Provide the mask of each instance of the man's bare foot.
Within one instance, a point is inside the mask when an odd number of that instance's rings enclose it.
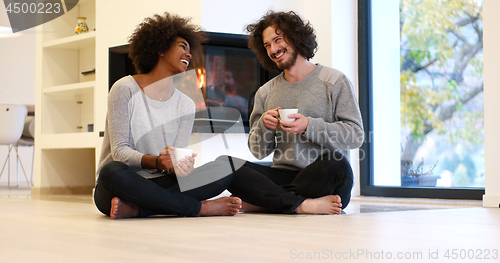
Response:
[[[269,212],[268,210],[264,208],[259,206],[253,205],[249,203],[243,201],[241,203],[242,207],[240,210],[240,212],[259,213],[262,213]],[[230,197],[234,197],[234,195],[230,195]]]
[[[233,216],[237,214],[241,208],[242,202],[240,198],[234,197],[226,197],[228,196],[212,200],[202,201],[202,206],[198,216]]]
[[[139,207],[136,205],[124,202],[117,197],[113,197],[111,201],[111,206],[110,217],[113,219],[128,218],[139,217],[140,211]]]
[[[329,195],[324,197],[316,198],[312,199],[312,198],[307,199],[300,205],[296,208],[295,212],[299,214],[340,214],[342,210],[341,207],[342,207],[341,200],[340,196],[336,195]]]
[[[269,212],[268,210],[262,207],[250,204],[243,201],[242,202],[242,208],[239,210],[242,212],[258,213],[262,213]]]

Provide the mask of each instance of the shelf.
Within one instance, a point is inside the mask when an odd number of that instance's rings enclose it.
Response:
[[[48,134],[42,134],[40,139],[37,138],[37,145],[42,149],[72,149],[76,148],[81,149],[88,148],[92,149],[95,148],[96,138],[98,138],[97,132],[81,132],[79,133],[70,133]]]
[[[44,88],[43,91],[44,94],[56,92],[70,91],[74,91],[86,89],[93,88],[95,87],[96,83],[95,81],[89,81],[87,82],[83,82],[71,84],[55,86]]]
[[[80,49],[91,48],[95,46],[95,42],[96,32],[92,30],[92,32],[85,33],[78,35],[71,36],[53,40],[47,41],[43,43],[43,48],[50,48],[69,49],[73,49],[77,50]]]
[[[36,87],[37,98],[35,115],[39,124],[36,129],[35,163],[39,164],[34,172],[38,191],[47,191],[53,188],[55,192],[61,193],[61,189],[68,189],[68,193],[73,193],[73,189],[92,189],[95,185],[96,151],[101,141],[95,127],[95,96],[97,88],[94,74],[85,76],[81,73],[96,68],[96,43],[97,35],[95,30],[96,24],[96,0],[80,0],[77,5],[69,10],[66,14],[41,25],[41,34],[37,34],[36,43],[37,60],[36,67],[37,76]],[[74,33],[77,22],[77,17],[86,17],[90,32],[79,34]]]
[[[39,170],[43,175],[39,182],[35,182],[39,191],[42,190],[46,193],[61,194],[88,194],[92,193],[92,189],[95,185],[95,157],[95,148],[90,147],[80,148],[69,148],[64,147],[60,148],[50,148],[40,149],[39,153],[40,163]]]
[[[43,93],[42,131],[43,134],[54,134],[77,133],[88,134],[88,126],[94,124],[94,86],[88,85],[94,82],[88,83],[81,83],[51,87],[48,91],[44,90]]]

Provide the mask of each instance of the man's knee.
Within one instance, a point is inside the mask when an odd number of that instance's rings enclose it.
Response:
[[[218,157],[214,160],[217,162],[227,162],[229,161],[229,157],[231,156],[226,155],[222,155]]]
[[[337,151],[328,151],[324,153],[324,158],[331,161],[344,162],[348,162],[346,158],[341,152]]]
[[[233,179],[233,174],[229,174],[225,175],[222,175],[221,178],[210,183],[209,183],[213,189],[220,189],[224,190],[225,189],[229,186]]]
[[[338,171],[344,171],[348,173],[352,173],[352,172],[350,164],[343,154],[337,151],[331,152],[333,151],[328,151],[321,156],[321,160],[327,162],[328,164],[329,169],[335,170]]]

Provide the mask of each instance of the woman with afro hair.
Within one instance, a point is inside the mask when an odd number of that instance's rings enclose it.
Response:
[[[195,105],[193,101],[174,87],[172,77],[188,69],[194,54],[200,53],[201,44],[206,38],[198,26],[190,24],[190,19],[165,13],[147,18],[138,26],[129,38],[130,47],[129,56],[139,74],[122,78],[114,83],[108,96],[108,109],[102,150],[94,196],[95,204],[100,211],[114,219],[160,215],[199,216],[222,215],[236,215],[241,207],[241,199],[234,197],[222,197],[214,200],[204,201],[217,195],[224,191],[232,180],[231,175],[199,187],[181,192],[177,178],[185,177],[193,171],[196,154],[180,160],[175,160],[174,149],[187,147],[194,121]]]

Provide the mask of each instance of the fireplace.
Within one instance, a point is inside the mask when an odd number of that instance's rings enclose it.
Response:
[[[278,74],[277,72],[271,72],[262,68],[256,56],[247,46],[247,35],[207,32],[210,40],[203,45],[203,56],[194,66],[202,96],[202,101],[195,101],[197,108],[196,120],[210,120],[219,119],[218,123],[210,121],[210,128],[194,130],[196,132],[217,132],[226,131],[225,124],[235,122],[235,112],[240,114],[245,134],[249,132],[249,117],[253,108],[254,98],[255,93],[259,87]],[[109,88],[117,80],[124,76],[137,74],[128,56],[128,45],[109,48]],[[219,114],[223,112],[229,112],[223,108],[230,109],[229,114]],[[219,113],[216,118],[212,115]]]

